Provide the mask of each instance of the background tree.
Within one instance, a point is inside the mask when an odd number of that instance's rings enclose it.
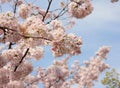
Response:
[[[101,80],[102,84],[106,86],[106,88],[120,88],[120,74],[118,72],[117,73],[115,69],[111,69],[111,70],[106,72],[105,77]]]

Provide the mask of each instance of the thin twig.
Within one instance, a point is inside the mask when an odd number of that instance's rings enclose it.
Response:
[[[58,8],[50,11],[49,12],[61,11],[60,10],[62,9]]]
[[[29,50],[29,48],[28,48],[23,56],[17,66],[15,67],[14,71],[15,73],[17,69],[22,62],[25,57],[27,54]]]
[[[15,16],[17,7],[18,0],[16,0],[14,8],[14,12],[13,10],[14,13],[14,17]]]
[[[57,16],[45,24],[49,24],[51,21],[56,19],[59,18],[59,17],[64,15],[67,11],[68,10],[64,10],[68,7],[69,2],[58,14]]]
[[[61,15],[65,9],[66,9],[68,5],[66,5],[59,13],[54,19],[54,20],[61,16]]]

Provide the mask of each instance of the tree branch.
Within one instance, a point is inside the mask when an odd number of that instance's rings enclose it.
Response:
[[[52,1],[53,0],[50,0],[45,14],[43,17],[42,21],[44,22],[46,16],[50,8]]]
[[[21,37],[28,38],[36,38],[40,39],[38,38],[42,39],[50,41],[51,41],[53,40],[43,37],[37,37],[26,35],[20,34]]]
[[[8,48],[9,49],[11,49],[13,44],[12,43],[11,41]]]
[[[27,54],[29,50],[29,48],[28,48],[23,56],[20,61],[18,65],[15,67],[14,72],[16,71],[19,66],[20,65]]]
[[[19,35],[24,38],[38,38],[50,41],[51,41],[53,40],[40,36],[36,37],[27,35],[22,34],[17,31],[16,30],[5,27],[0,27],[0,30],[3,30],[5,32],[7,30],[5,29],[10,30],[17,33]]]
[[[13,10],[14,13],[14,17],[15,16],[17,7],[18,0],[16,0],[14,8],[14,12]]]

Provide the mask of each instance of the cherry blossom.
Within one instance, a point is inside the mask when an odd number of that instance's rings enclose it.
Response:
[[[112,3],[120,1],[118,0],[111,0]]]
[[[52,51],[55,57],[56,56],[62,56],[64,54],[69,54],[73,55],[81,53],[80,49],[82,42],[81,38],[78,37],[73,34],[69,34],[65,36],[64,35],[63,39],[59,40],[53,42],[52,47]]]
[[[68,12],[74,17],[79,18],[83,18],[88,15],[92,12],[93,8],[91,4],[90,0],[71,0],[70,4],[68,6]]]
[[[38,84],[42,83],[44,88],[72,88],[72,86],[77,85],[78,88],[93,88],[94,84],[94,81],[96,81],[101,73],[105,70],[109,68],[110,66],[103,61],[107,59],[107,53],[109,53],[110,49],[110,47],[104,46],[99,49],[94,56],[89,59],[91,60],[86,60],[83,64],[78,60],[75,59],[72,65],[71,66],[71,68],[69,63],[70,58],[76,55],[82,54],[81,51],[82,44],[85,44],[82,42],[82,38],[78,36],[73,33],[68,32],[67,29],[71,28],[72,29],[74,27],[75,21],[73,17],[77,19],[84,18],[92,13],[93,9],[92,2],[89,0],[66,0],[69,2],[58,2],[61,3],[61,7],[56,9],[52,8],[51,10],[51,7],[53,0],[48,0],[48,4],[47,8],[43,8],[39,5],[33,4],[34,2],[23,0],[0,0],[1,5],[1,9],[3,9],[2,6],[6,6],[6,4],[10,4],[8,5],[12,7],[12,10],[5,11],[1,11],[0,16],[0,45],[1,43],[0,52],[0,88],[39,88]],[[50,50],[54,60],[53,61],[50,65],[46,67],[42,67],[40,62],[39,66],[35,67],[33,62],[31,61],[35,60],[40,61],[44,56],[44,52],[47,51],[43,48],[47,46],[49,46],[48,50]],[[111,2],[116,2],[119,0],[111,0]],[[64,18],[64,19],[66,21],[60,20]],[[68,23],[67,26],[63,24]],[[59,57],[60,59],[57,58]]]
[[[18,9],[18,13],[20,17],[26,19],[24,18],[28,18],[27,17],[30,12],[31,6],[29,5],[21,4]]]

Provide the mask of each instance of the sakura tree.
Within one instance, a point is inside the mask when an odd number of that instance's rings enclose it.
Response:
[[[0,0],[1,11],[0,16],[0,45],[1,43],[0,51],[1,49],[0,58],[0,88],[39,88],[38,84],[41,83],[44,85],[44,88],[71,88],[72,85],[78,85],[78,88],[91,88],[94,86],[94,82],[98,79],[99,74],[109,67],[109,65],[103,62],[106,58],[107,53],[109,52],[109,48],[108,46],[104,46],[102,47],[97,51],[95,56],[94,56],[89,60],[84,62],[84,65],[80,65],[79,61],[75,60],[75,62],[69,67],[67,62],[72,56],[76,55],[81,54],[82,39],[72,33],[66,33],[67,29],[75,27],[74,26],[76,18],[77,20],[82,19],[92,13],[93,9],[93,7],[90,0],[62,0],[59,2],[61,6],[55,7],[57,8],[51,10],[51,6],[54,1],[55,3],[55,0],[48,0],[47,7],[48,8],[44,9],[39,6],[34,5],[33,2],[35,1],[19,0]],[[30,61],[31,59],[40,60],[44,55],[44,46],[50,46],[51,53],[55,58],[59,57],[63,57],[63,59],[55,59],[51,65],[49,67],[45,68],[38,66],[36,71],[36,67],[34,67],[32,62]],[[4,8],[1,7],[7,5],[5,4],[9,4],[10,8],[12,7],[12,10],[4,11]],[[35,75],[31,75],[31,74],[34,70],[37,74]],[[119,0],[111,0],[111,2],[116,2]],[[67,23],[67,26],[62,24]],[[64,57],[65,54],[68,57]],[[63,21],[64,18],[64,23]]]

